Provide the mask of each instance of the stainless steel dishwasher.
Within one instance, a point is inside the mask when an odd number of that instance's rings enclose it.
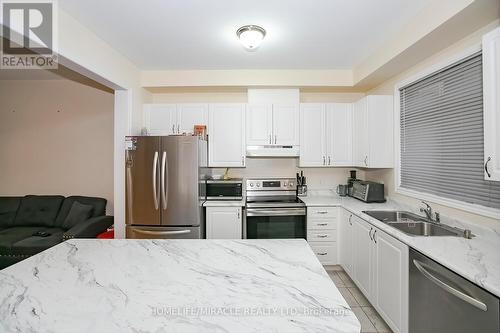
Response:
[[[410,253],[409,290],[409,333],[456,333],[467,332],[496,333],[500,332],[500,318],[499,299],[493,295],[411,248]]]

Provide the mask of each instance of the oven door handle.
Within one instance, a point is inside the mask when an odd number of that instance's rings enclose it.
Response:
[[[305,216],[306,212],[305,208],[285,208],[281,209],[247,209],[246,215],[247,217],[258,216]]]

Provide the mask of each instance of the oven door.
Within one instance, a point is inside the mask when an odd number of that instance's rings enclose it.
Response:
[[[300,238],[306,239],[306,208],[247,208],[246,213],[246,239],[277,239]]]

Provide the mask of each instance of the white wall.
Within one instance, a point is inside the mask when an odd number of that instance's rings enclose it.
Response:
[[[40,194],[81,195],[103,197],[108,200],[108,212],[113,214],[113,125],[114,95],[109,92],[68,80],[17,80],[13,81],[0,81],[0,196]]]

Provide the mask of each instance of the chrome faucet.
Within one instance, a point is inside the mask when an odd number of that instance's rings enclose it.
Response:
[[[427,219],[433,222],[440,223],[440,215],[437,211],[435,214],[435,219],[433,216],[433,210],[431,206],[426,202],[424,201],[420,201],[427,207],[420,207],[420,212],[424,212],[427,218]]]

